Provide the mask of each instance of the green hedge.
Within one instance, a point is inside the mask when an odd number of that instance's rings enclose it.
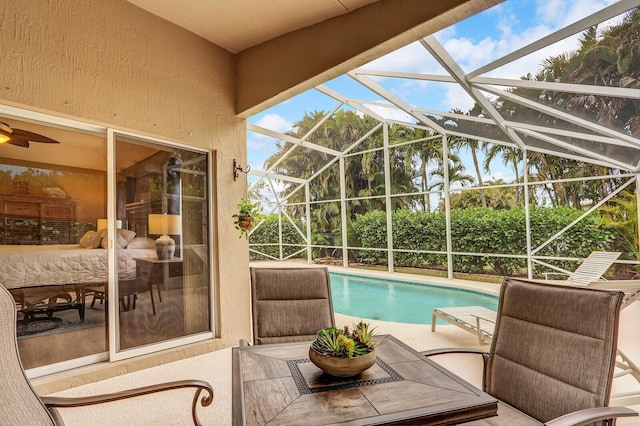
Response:
[[[469,253],[493,253],[507,255],[526,255],[526,241],[525,212],[521,207],[507,210],[494,210],[490,208],[453,209],[451,216],[452,252]],[[394,253],[394,264],[399,267],[411,267],[447,270],[447,255],[430,253],[420,254],[414,251],[446,251],[446,218],[443,212],[426,213],[397,210],[392,217],[394,249],[408,251]],[[579,222],[536,254],[543,256],[564,257],[586,257],[593,251],[609,250],[616,237],[615,231],[599,226],[600,218],[599,213],[593,213]],[[551,208],[533,207],[530,214],[530,221],[532,245],[534,249],[578,218],[584,212],[568,207],[557,207]],[[491,256],[453,255],[453,270],[457,272],[505,275],[526,275],[526,260]],[[372,211],[358,216],[349,223],[349,241],[352,246],[387,249],[387,223],[384,211]],[[263,218],[264,222],[252,233],[250,240],[254,249],[279,258],[279,247],[260,244],[278,243],[278,215],[270,215]],[[283,241],[287,244],[298,244],[299,246],[283,246],[284,258],[294,253],[306,243],[288,220],[283,219]],[[387,265],[387,251],[358,250],[357,258],[360,263]],[[569,261],[550,262],[569,271],[575,269],[576,263]],[[313,244],[326,243],[326,234],[312,235]],[[268,259],[251,251],[251,259]],[[295,220],[298,227],[305,232],[301,220]],[[305,257],[307,252],[301,252],[298,257]],[[333,244],[340,244],[339,237]]]
[[[272,215],[264,216],[260,218],[261,223],[252,233],[250,237],[251,248],[267,254],[274,257],[279,258],[280,254],[279,246],[275,245],[260,245],[263,244],[277,244],[279,240],[278,236],[279,232],[278,215],[274,214]],[[301,246],[283,246],[283,256],[286,257],[300,250],[305,243],[302,237],[289,220],[283,217],[282,224],[283,243],[288,244],[298,244]],[[250,251],[250,259],[255,260],[264,260],[269,258]],[[293,219],[297,226],[302,232],[306,232],[306,228],[299,219]],[[299,254],[298,257],[302,257],[306,256],[306,251]]]
[[[453,252],[511,254],[526,255],[526,238],[525,213],[523,209],[495,210],[488,208],[453,209],[451,216],[452,248]],[[441,212],[428,213],[399,210],[392,215],[394,248],[407,250],[446,251],[446,235],[445,214]],[[595,213],[580,221],[568,231],[541,250],[538,254],[546,256],[583,257],[596,250],[606,250],[616,237],[612,231],[597,226],[600,221],[599,215]],[[536,247],[579,217],[584,212],[566,207],[544,208],[534,207],[530,213],[532,246]],[[455,272],[484,273],[503,275],[516,275],[526,273],[526,259],[512,259],[500,257],[453,255],[453,268]],[[373,211],[356,217],[351,224],[351,238],[361,247],[387,248],[385,212]],[[446,269],[446,256],[441,254],[396,253],[394,257],[394,265],[435,269]],[[387,264],[387,251],[360,250],[359,257],[360,262],[371,264]],[[571,262],[554,262],[558,266],[572,270],[575,266]]]

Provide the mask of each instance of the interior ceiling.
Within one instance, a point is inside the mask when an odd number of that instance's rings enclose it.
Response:
[[[127,0],[131,3],[153,14],[176,24],[233,53],[237,53],[256,45],[279,36],[326,20],[347,13],[378,0],[315,0],[309,1],[293,0],[147,0]]]
[[[95,135],[27,122],[8,117],[0,116],[0,121],[7,123],[12,128],[30,131],[53,139],[60,142],[59,144],[46,144],[32,143],[29,148],[6,144],[0,144],[0,158],[4,158],[6,162],[14,164],[27,164],[40,163],[44,165],[49,164],[58,164],[62,166],[104,171],[106,170],[106,135]]]

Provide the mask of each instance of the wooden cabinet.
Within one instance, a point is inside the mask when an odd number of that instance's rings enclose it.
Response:
[[[0,195],[0,212],[2,220],[0,224],[0,242],[5,245],[26,244],[73,244],[73,228],[75,217],[75,206],[73,200],[66,198],[58,198],[23,195]]]

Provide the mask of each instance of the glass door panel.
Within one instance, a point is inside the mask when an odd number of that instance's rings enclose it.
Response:
[[[117,352],[166,341],[210,330],[210,323],[209,208],[209,159],[207,153],[162,144],[118,134],[115,138],[116,192],[115,215],[124,227],[116,233],[117,282],[115,286],[118,302]]]
[[[17,139],[0,144],[0,281],[10,292],[16,301],[18,345],[24,369],[31,370],[78,358],[91,357],[108,351],[107,311],[104,296],[109,274],[107,250],[103,246],[103,237],[97,224],[107,215],[107,175],[106,138],[104,134],[96,134],[4,117],[0,117],[0,121],[12,128],[34,133],[27,144]],[[42,136],[57,142],[42,143]]]

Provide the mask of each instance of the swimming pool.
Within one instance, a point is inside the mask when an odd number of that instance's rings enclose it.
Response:
[[[428,284],[420,284],[391,279],[375,278],[330,272],[334,312],[359,318],[417,324],[431,324],[432,318],[432,312],[434,308],[478,305],[497,311],[498,297],[476,291]]]

